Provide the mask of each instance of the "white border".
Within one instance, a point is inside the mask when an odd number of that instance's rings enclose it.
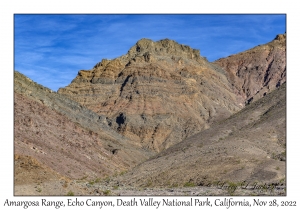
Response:
[[[13,197],[13,91],[13,14],[18,13],[105,13],[175,13],[181,14],[184,13],[215,13],[233,13],[237,14],[244,13],[273,13],[287,14],[287,92],[287,170],[287,197],[277,197],[278,200],[296,200],[299,207],[300,201],[298,194],[300,188],[298,178],[300,174],[299,165],[299,140],[298,135],[299,99],[299,88],[297,84],[300,78],[298,65],[299,55],[298,56],[299,44],[299,13],[296,9],[298,5],[291,1],[287,2],[271,0],[260,1],[256,0],[248,1],[183,1],[160,1],[156,0],[148,1],[92,1],[88,0],[82,1],[80,5],[77,2],[57,0],[47,1],[25,1],[17,0],[13,1],[3,0],[0,3],[1,16],[0,21],[0,42],[1,76],[0,89],[2,93],[1,108],[1,139],[1,156],[0,160],[1,170],[1,188],[0,207],[2,210],[5,199],[14,200],[39,200],[43,197]],[[62,197],[53,197],[53,200],[58,199],[67,199]],[[272,200],[272,197],[263,197],[264,200]],[[217,199],[217,197],[210,197],[210,199]],[[241,200],[246,197],[240,197]]]

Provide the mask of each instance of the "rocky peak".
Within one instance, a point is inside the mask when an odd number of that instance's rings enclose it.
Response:
[[[211,64],[200,57],[200,52],[188,46],[166,39],[155,42],[149,39],[141,39],[129,50],[127,54],[112,60],[103,60],[91,70],[87,71],[82,70],[69,86],[59,89],[58,93],[65,95],[98,114],[106,116],[112,129],[127,137],[138,146],[156,151],[160,151],[178,142],[199,131],[207,128],[213,122],[227,117],[241,108],[223,71],[219,71],[220,67]]]
[[[282,34],[278,34],[275,38],[274,40],[282,41],[286,41],[286,33]]]
[[[186,45],[180,44],[175,41],[169,39],[165,39],[155,42],[149,39],[142,38],[144,39],[139,40],[128,52],[129,57],[134,57],[134,56],[143,54],[148,53],[160,56],[173,55],[178,56],[189,59],[194,59],[196,60],[200,58],[200,51],[196,49],[192,49],[192,48]]]
[[[193,65],[207,65],[207,61],[200,56],[200,51],[192,48],[186,45],[180,44],[175,41],[169,39],[165,39],[155,42],[149,39],[143,38],[136,43],[133,47],[131,47],[127,54],[119,57],[112,60],[104,59],[100,62],[95,65],[92,70],[80,70],[76,78],[71,82],[79,83],[83,82],[88,83],[102,83],[111,84],[115,82],[120,75],[120,74],[126,67],[134,65],[143,65],[146,63],[163,63],[160,61],[165,61],[163,65],[167,62],[171,65],[175,62],[181,65],[189,65],[193,63]]]

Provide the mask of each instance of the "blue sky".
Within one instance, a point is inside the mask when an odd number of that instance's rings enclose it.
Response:
[[[81,69],[90,69],[98,62],[105,58],[112,59],[125,54],[140,38],[148,38],[156,41],[167,38],[200,50],[200,54],[210,61],[246,50],[255,46],[269,42],[277,35],[286,31],[286,15],[199,15],[195,14],[181,15],[93,15],[34,15],[14,14],[14,69],[24,74],[36,82],[56,91],[60,88],[68,85]]]

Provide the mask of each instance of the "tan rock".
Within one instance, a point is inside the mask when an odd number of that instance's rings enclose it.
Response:
[[[224,71],[218,67],[211,64],[199,55],[199,51],[167,39],[156,42],[148,39],[142,39],[123,56],[110,61],[104,59],[89,71],[80,71],[77,76],[68,87],[59,89],[58,93],[66,96],[78,102],[97,113],[108,117],[109,125],[115,130],[129,138],[141,147],[159,151],[181,141],[187,137],[208,127],[212,121],[226,118],[241,108],[239,99],[234,95],[231,85],[228,81]]]

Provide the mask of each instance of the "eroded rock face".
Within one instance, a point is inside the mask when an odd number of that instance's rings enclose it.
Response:
[[[138,146],[151,149],[157,151],[161,151],[193,134],[209,127],[210,123],[227,117],[242,108],[244,102],[234,94],[232,86],[228,81],[224,71],[219,67],[208,62],[200,56],[200,51],[167,39],[156,42],[148,39],[141,39],[129,50],[127,54],[113,60],[103,60],[94,66],[92,70],[81,70],[69,86],[59,89],[58,93],[66,96],[78,102],[94,112],[108,117],[109,126],[121,134],[127,137]]]
[[[229,78],[234,86],[237,90],[237,93],[245,99],[246,104],[256,100],[262,97],[266,94],[275,89],[281,85],[286,81],[286,34],[281,34],[276,36],[274,40],[266,44],[258,46],[244,52],[224,58],[218,60],[213,63],[219,65],[225,69],[229,73]]]
[[[89,179],[96,178],[103,178],[127,170],[144,161],[154,154],[153,152],[144,150],[132,144],[129,140],[110,128],[107,123],[105,116],[100,116],[68,98],[62,96],[32,81],[20,73],[15,72],[14,83],[14,149],[15,155],[27,156],[37,160],[44,166],[58,173],[62,176],[74,179],[81,179],[83,176]],[[24,184],[24,178],[22,181],[22,176],[26,176],[26,170],[20,167],[18,184]],[[29,178],[33,180],[32,173]],[[38,173],[35,177],[39,177]]]
[[[200,186],[222,180],[230,180],[236,183],[245,180],[252,182],[275,183],[285,179],[286,136],[285,35],[279,35],[272,42],[217,61],[213,64],[201,57],[199,51],[167,39],[157,42],[146,39],[141,40],[129,50],[127,54],[113,60],[102,60],[91,70],[81,70],[69,86],[61,89],[56,93],[36,83],[16,72],[14,76],[14,140],[15,162],[15,195],[42,194],[34,188],[37,184],[43,187],[42,195],[66,195],[69,189],[83,195],[100,192],[92,189],[74,181],[66,189],[66,183],[60,179],[79,179],[94,180],[129,170],[128,174],[113,179],[112,186],[116,186],[120,183],[133,186],[183,186],[187,183]],[[253,102],[237,113],[249,101]]]
[[[220,181],[225,182],[239,183],[245,181],[251,185],[256,182],[264,184],[267,183],[281,183],[285,180],[286,170],[286,165],[285,161],[286,155],[286,82],[278,88],[268,94],[264,97],[250,104],[240,111],[229,118],[215,125],[208,129],[190,137],[183,141],[165,150],[136,167],[124,176],[118,179],[119,182],[127,185],[147,187],[166,187],[183,186],[187,184],[198,186],[208,185],[209,186]]]

